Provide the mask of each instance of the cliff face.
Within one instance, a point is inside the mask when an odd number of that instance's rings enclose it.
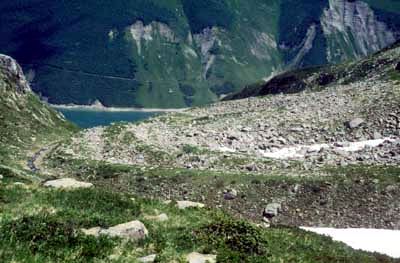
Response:
[[[367,3],[360,1],[329,0],[329,8],[325,9],[321,18],[321,24],[328,43],[327,52],[327,57],[329,62],[336,62],[351,58],[364,56],[377,51],[395,42],[395,33],[383,22],[379,21],[374,12]]]
[[[400,7],[389,0],[382,2],[371,1],[325,0],[304,1],[294,0],[251,0],[247,1],[183,0],[131,0],[108,3],[93,0],[83,1],[42,1],[39,6],[36,1],[26,0],[22,6],[19,2],[0,3],[1,18],[0,35],[0,52],[12,55],[22,62],[24,69],[35,73],[31,88],[54,103],[90,104],[97,100],[106,106],[181,107],[204,104],[218,99],[223,95],[239,90],[244,86],[290,68],[298,68],[337,62],[367,55],[391,43],[400,36]]]
[[[30,86],[27,80],[26,79],[21,67],[20,66],[14,59],[8,56],[0,54],[0,68],[5,76],[7,78],[15,81],[16,92],[19,93],[23,93],[30,92],[31,90]]]

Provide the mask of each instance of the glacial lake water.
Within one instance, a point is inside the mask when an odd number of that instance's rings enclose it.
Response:
[[[90,128],[98,126],[106,126],[116,122],[136,122],[147,119],[151,117],[162,113],[158,112],[134,111],[102,111],[82,109],[75,109],[57,108],[57,110],[63,114],[66,119],[74,123],[78,126],[82,128]]]

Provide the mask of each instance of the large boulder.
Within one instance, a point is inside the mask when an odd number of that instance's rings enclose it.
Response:
[[[216,255],[208,255],[202,254],[195,252],[194,252],[187,255],[186,260],[190,263],[215,263],[216,261]]]
[[[277,203],[270,203],[272,204],[268,204],[264,210],[263,215],[265,217],[269,219],[273,218],[274,217],[278,216],[278,215],[282,208],[281,204]]]
[[[227,189],[224,191],[224,195],[223,195],[225,200],[233,200],[237,198],[238,194],[238,192],[234,189]]]
[[[365,120],[361,118],[356,118],[354,119],[353,119],[347,122],[347,126],[351,129],[354,129],[359,127],[366,122],[365,121]]]
[[[107,229],[101,229],[99,232],[100,235],[106,235],[112,237],[117,237],[129,239],[134,240],[138,240],[143,239],[148,235],[148,231],[143,223],[139,221],[132,221],[130,222],[121,224],[111,227]]]
[[[48,187],[66,189],[89,188],[93,186],[93,184],[85,182],[81,182],[76,180],[72,178],[62,178],[64,179],[51,180],[44,183],[44,186]]]

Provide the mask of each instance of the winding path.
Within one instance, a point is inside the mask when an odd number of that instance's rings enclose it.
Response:
[[[41,168],[40,167],[43,160],[46,155],[52,150],[56,147],[58,146],[59,142],[55,142],[42,148],[34,153],[32,157],[28,159],[27,164],[28,168],[34,173],[36,173],[40,172]]]

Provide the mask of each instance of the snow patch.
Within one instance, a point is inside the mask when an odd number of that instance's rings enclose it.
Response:
[[[300,145],[278,149],[273,151],[261,151],[262,155],[267,158],[278,159],[296,159],[305,157],[307,153],[318,152],[322,149],[326,149],[339,150],[349,152],[354,152],[362,150],[368,147],[376,147],[386,142],[393,142],[396,140],[392,138],[385,138],[381,139],[353,142],[346,142],[330,144]],[[342,145],[344,146],[337,146]]]
[[[233,153],[237,152],[233,149],[223,146],[224,147],[220,147],[219,150],[219,151],[224,152]]]
[[[319,234],[328,236],[337,241],[342,242],[354,249],[358,249],[370,252],[376,252],[390,256],[396,258],[400,258],[400,251],[399,247],[400,241],[400,231],[398,230],[367,229],[343,229],[323,228],[301,227],[301,229]]]

